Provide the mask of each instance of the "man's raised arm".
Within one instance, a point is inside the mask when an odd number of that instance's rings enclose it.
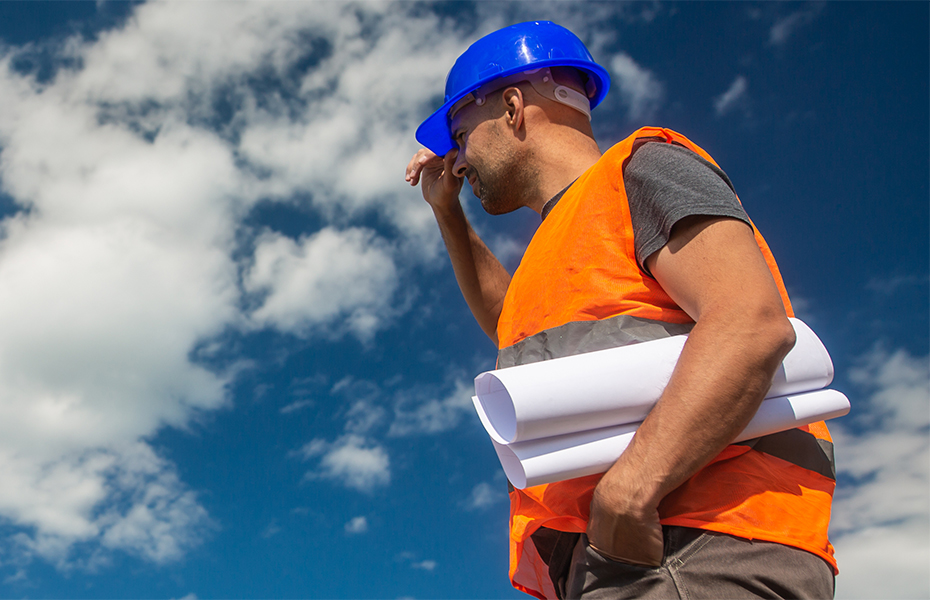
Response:
[[[453,167],[458,151],[453,149],[443,159],[428,150],[421,149],[411,160],[406,169],[406,181],[415,186],[422,181],[421,188],[425,200],[431,206],[452,263],[457,282],[470,309],[484,331],[497,346],[497,325],[511,276],[473,229],[465,215],[458,197],[464,180],[453,175]]]

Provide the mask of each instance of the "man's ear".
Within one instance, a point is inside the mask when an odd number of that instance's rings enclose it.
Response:
[[[507,122],[511,129],[516,132],[524,126],[525,99],[521,90],[519,87],[508,87],[503,93],[503,101],[506,112]]]

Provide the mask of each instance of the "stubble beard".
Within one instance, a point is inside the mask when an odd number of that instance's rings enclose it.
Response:
[[[475,185],[472,190],[480,200],[483,209],[490,215],[500,215],[512,212],[521,206],[513,192],[519,189],[520,184],[515,168],[507,168],[495,173],[486,173],[484,178],[475,171]]]

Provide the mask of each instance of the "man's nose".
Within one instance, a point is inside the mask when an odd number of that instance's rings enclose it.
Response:
[[[457,150],[457,155],[453,165],[453,174],[458,178],[463,178],[468,167],[468,165],[465,159],[465,152],[461,150]]]

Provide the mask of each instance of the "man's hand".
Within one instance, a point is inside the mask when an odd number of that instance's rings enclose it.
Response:
[[[442,159],[428,149],[421,149],[413,157],[407,166],[405,180],[415,187],[422,180],[421,190],[424,198],[434,210],[446,211],[458,201],[458,196],[464,180],[453,175],[453,167],[458,153],[458,149],[453,149]]]
[[[586,533],[591,547],[600,554],[613,560],[653,567],[661,566],[663,557],[663,535],[656,506],[647,501],[637,501],[635,493],[608,474],[603,478],[595,490],[590,507],[590,514]]]

